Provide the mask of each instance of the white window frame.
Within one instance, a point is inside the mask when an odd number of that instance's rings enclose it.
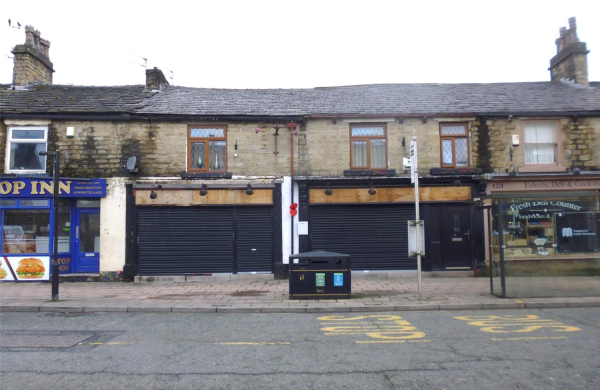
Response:
[[[5,166],[6,173],[32,174],[39,173],[46,173],[46,166],[41,169],[10,169],[11,155],[11,147],[13,143],[44,143],[46,146],[43,152],[46,152],[48,147],[48,126],[12,126],[8,128],[7,135]],[[44,139],[13,139],[13,130],[44,130]]]
[[[560,138],[559,139],[558,123],[555,121],[548,121],[539,120],[535,121],[523,121],[523,141],[524,139],[523,148],[523,161],[525,166],[534,167],[538,166],[555,167],[561,165],[561,157],[559,148]],[[527,162],[527,146],[536,144],[550,144],[554,145],[554,157],[555,161],[551,162]],[[542,143],[530,142],[527,137],[527,131],[526,127],[529,125],[535,125],[540,124],[552,125],[554,133],[553,135],[554,139],[554,143]]]

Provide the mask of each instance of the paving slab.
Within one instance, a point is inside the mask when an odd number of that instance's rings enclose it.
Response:
[[[0,283],[0,311],[76,311],[91,312],[99,311],[162,312],[203,312],[291,313],[320,312],[420,311],[433,310],[519,309],[537,307],[600,307],[600,297],[536,298],[520,299],[502,299],[490,294],[489,279],[477,278],[442,278],[432,277],[424,280],[422,298],[418,296],[415,280],[400,278],[398,273],[376,274],[363,273],[364,278],[353,276],[352,298],[341,300],[290,300],[288,293],[289,282],[284,280],[247,280],[243,278],[233,281],[230,276],[220,278],[199,278],[195,281],[169,283],[67,282],[60,284],[60,302],[49,302],[52,287],[47,283]],[[596,279],[586,279],[588,284],[593,287]],[[569,286],[569,279],[565,279],[563,284]]]

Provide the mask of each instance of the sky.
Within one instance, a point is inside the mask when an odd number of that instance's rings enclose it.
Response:
[[[568,26],[568,18],[576,16],[579,40],[587,43],[589,77],[590,81],[600,81],[600,1],[561,0],[449,1],[358,1],[314,0],[178,1],[131,0],[47,1],[4,1],[0,11],[4,18],[0,30],[0,83],[12,83],[12,47],[25,42],[25,30],[8,27],[8,20],[34,26],[51,43],[50,58],[54,65],[54,84],[75,85],[131,85],[145,83],[144,57],[149,68],[157,67],[163,71],[171,84],[190,87],[221,88],[294,88],[385,83],[474,83],[550,81],[549,61],[556,53],[555,41],[562,26]]]

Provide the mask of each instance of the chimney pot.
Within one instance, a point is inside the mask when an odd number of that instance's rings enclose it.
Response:
[[[13,82],[13,86],[27,86],[34,83],[52,84],[52,73],[54,72],[53,65],[49,58],[49,53],[50,41],[41,38],[41,34],[32,26],[25,26],[25,32],[26,38],[24,44],[15,46],[12,51],[14,55]]]
[[[562,27],[559,29],[560,37],[555,41],[557,48],[557,54],[550,60],[551,81],[571,80],[578,84],[585,85],[589,84],[588,79],[587,56],[588,52],[585,42],[581,42],[577,36],[575,16],[569,19],[569,28]]]

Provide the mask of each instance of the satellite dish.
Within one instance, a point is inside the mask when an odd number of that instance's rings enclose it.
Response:
[[[127,161],[125,167],[128,171],[132,172],[135,170],[136,160],[136,156],[131,156]]]

